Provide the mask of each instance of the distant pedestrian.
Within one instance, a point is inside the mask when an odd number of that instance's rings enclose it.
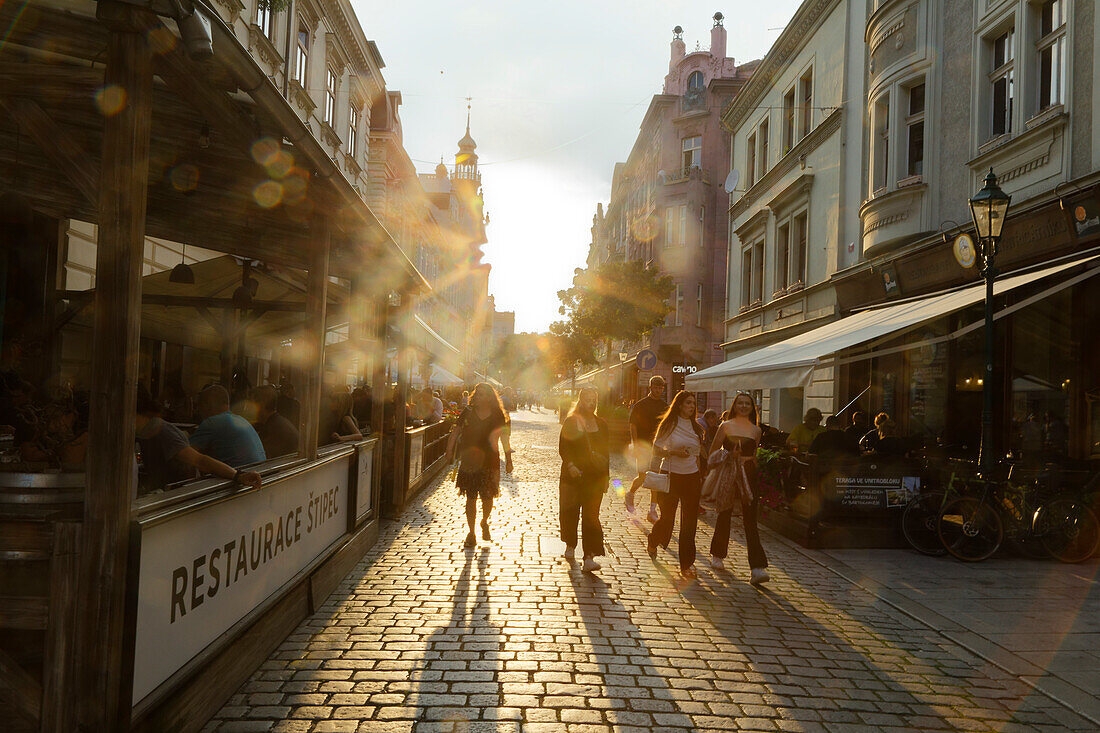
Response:
[[[561,539],[566,544],[565,557],[574,560],[578,537],[577,527],[580,520],[583,536],[583,570],[591,572],[601,568],[595,557],[604,555],[603,532],[599,517],[600,506],[609,481],[609,429],[607,423],[596,414],[599,393],[593,388],[584,388],[579,392],[578,400],[563,425],[559,437],[559,454],[562,460],[559,488]]]
[[[757,523],[760,492],[756,459],[756,452],[762,433],[754,400],[748,393],[739,393],[733,401],[730,418],[721,424],[710,448],[711,453],[723,448],[729,455],[715,470],[720,472],[716,478],[716,506],[718,513],[711,546],[711,566],[717,569],[721,568],[728,552],[732,514],[735,503],[741,505],[750,569],[750,583],[757,585],[768,581],[770,577],[766,570],[768,562],[760,541]]]
[[[660,460],[659,471],[669,474],[669,492],[657,495],[661,513],[649,536],[647,551],[655,559],[658,546],[667,546],[671,538],[677,507],[681,505],[679,548],[679,561],[682,577],[696,578],[694,566],[696,551],[695,543],[702,481],[701,456],[703,449],[703,430],[696,418],[696,399],[693,393],[682,391],[676,395],[657,428],[653,445],[655,454]]]
[[[466,515],[469,531],[463,546],[470,548],[476,544],[475,525],[477,513],[477,498],[481,496],[483,517],[481,523],[483,540],[492,541],[488,524],[494,500],[499,494],[500,470],[500,453],[497,448],[498,443],[502,446],[505,457],[505,471],[510,474],[513,470],[512,451],[510,447],[510,420],[499,395],[490,384],[480,383],[474,389],[468,406],[459,417],[449,437],[446,452],[448,463],[454,460],[456,452],[460,462],[456,482],[460,495],[466,498]]]
[[[646,474],[653,466],[653,442],[661,417],[669,410],[664,398],[666,383],[663,377],[656,375],[649,379],[649,393],[643,398],[634,403],[630,410],[629,425],[632,445],[636,466],[636,476],[625,496],[626,509],[633,514],[635,503],[635,493],[642,484]],[[648,518],[652,523],[658,520],[658,507],[656,499],[652,494]]]

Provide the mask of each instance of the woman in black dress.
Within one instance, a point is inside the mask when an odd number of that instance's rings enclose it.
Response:
[[[477,513],[477,497],[481,496],[483,516],[481,523],[483,540],[491,541],[488,523],[494,500],[499,494],[500,470],[500,453],[497,448],[498,441],[502,446],[505,457],[505,472],[512,473],[512,452],[509,441],[510,421],[498,395],[492,386],[486,383],[479,383],[471,394],[470,405],[462,412],[448,440],[447,451],[448,464],[454,459],[457,447],[460,462],[456,482],[460,495],[466,497],[466,514],[469,530],[464,546],[468,548],[476,545],[475,524]]]
[[[771,579],[766,569],[768,562],[759,537],[757,518],[760,492],[756,459],[756,452],[761,436],[755,401],[746,393],[739,393],[735,398],[726,421],[721,424],[710,449],[711,453],[721,448],[728,452],[727,459],[711,470],[720,471],[715,481],[716,506],[718,513],[711,546],[711,565],[720,570],[728,553],[732,512],[735,503],[741,503],[750,570],[750,583],[757,586]]]
[[[585,388],[579,391],[578,399],[563,423],[559,438],[559,453],[562,459],[559,489],[561,539],[566,545],[565,558],[574,560],[578,536],[578,520],[583,534],[583,570],[590,572],[601,568],[595,557],[604,555],[603,532],[599,517],[600,506],[609,481],[609,431],[607,423],[595,414],[598,398],[598,392],[592,388]]]

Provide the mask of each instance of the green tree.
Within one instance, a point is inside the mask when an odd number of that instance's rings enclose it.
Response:
[[[570,333],[582,334],[593,342],[605,344],[608,354],[614,341],[635,341],[646,335],[662,323],[671,310],[668,300],[673,291],[674,285],[672,278],[638,261],[604,263],[594,269],[577,269],[572,287],[557,293],[562,304],[559,310],[566,318]]]
[[[551,370],[559,380],[574,379],[577,375],[577,365],[593,365],[597,363],[594,341],[587,335],[577,330],[571,321],[557,321],[550,325],[550,333],[546,343],[546,358]]]

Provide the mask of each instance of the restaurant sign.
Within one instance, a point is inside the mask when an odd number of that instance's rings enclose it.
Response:
[[[136,612],[133,701],[140,702],[253,610],[258,608],[343,536],[347,527],[349,464],[352,455],[345,455],[252,491],[141,527]]]
[[[886,475],[837,475],[829,480],[832,485],[827,491],[827,495],[834,510],[842,511],[846,510],[869,511],[893,508],[902,508],[919,492],[921,480],[918,476]]]

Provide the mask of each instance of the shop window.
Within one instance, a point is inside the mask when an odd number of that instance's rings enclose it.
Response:
[[[908,113],[906,119],[906,176],[921,176],[923,171],[925,116],[925,84],[921,82],[908,89]]]
[[[1066,0],[1048,0],[1039,7],[1039,38],[1036,44],[1038,55],[1039,97],[1039,110],[1065,103],[1066,29]]]
[[[1073,306],[1071,289],[1066,289],[1017,312],[1012,317],[1011,330],[1012,360],[1010,448],[1019,452],[1024,459],[1067,455],[1069,450],[1069,430],[1071,397],[1077,376],[1073,368],[1081,362],[1080,348],[1072,333]]]
[[[1012,117],[1015,91],[1014,66],[1014,29],[1011,28],[991,40],[991,70],[989,76],[989,82],[991,86],[991,123],[990,131],[992,137],[1012,132]]]

